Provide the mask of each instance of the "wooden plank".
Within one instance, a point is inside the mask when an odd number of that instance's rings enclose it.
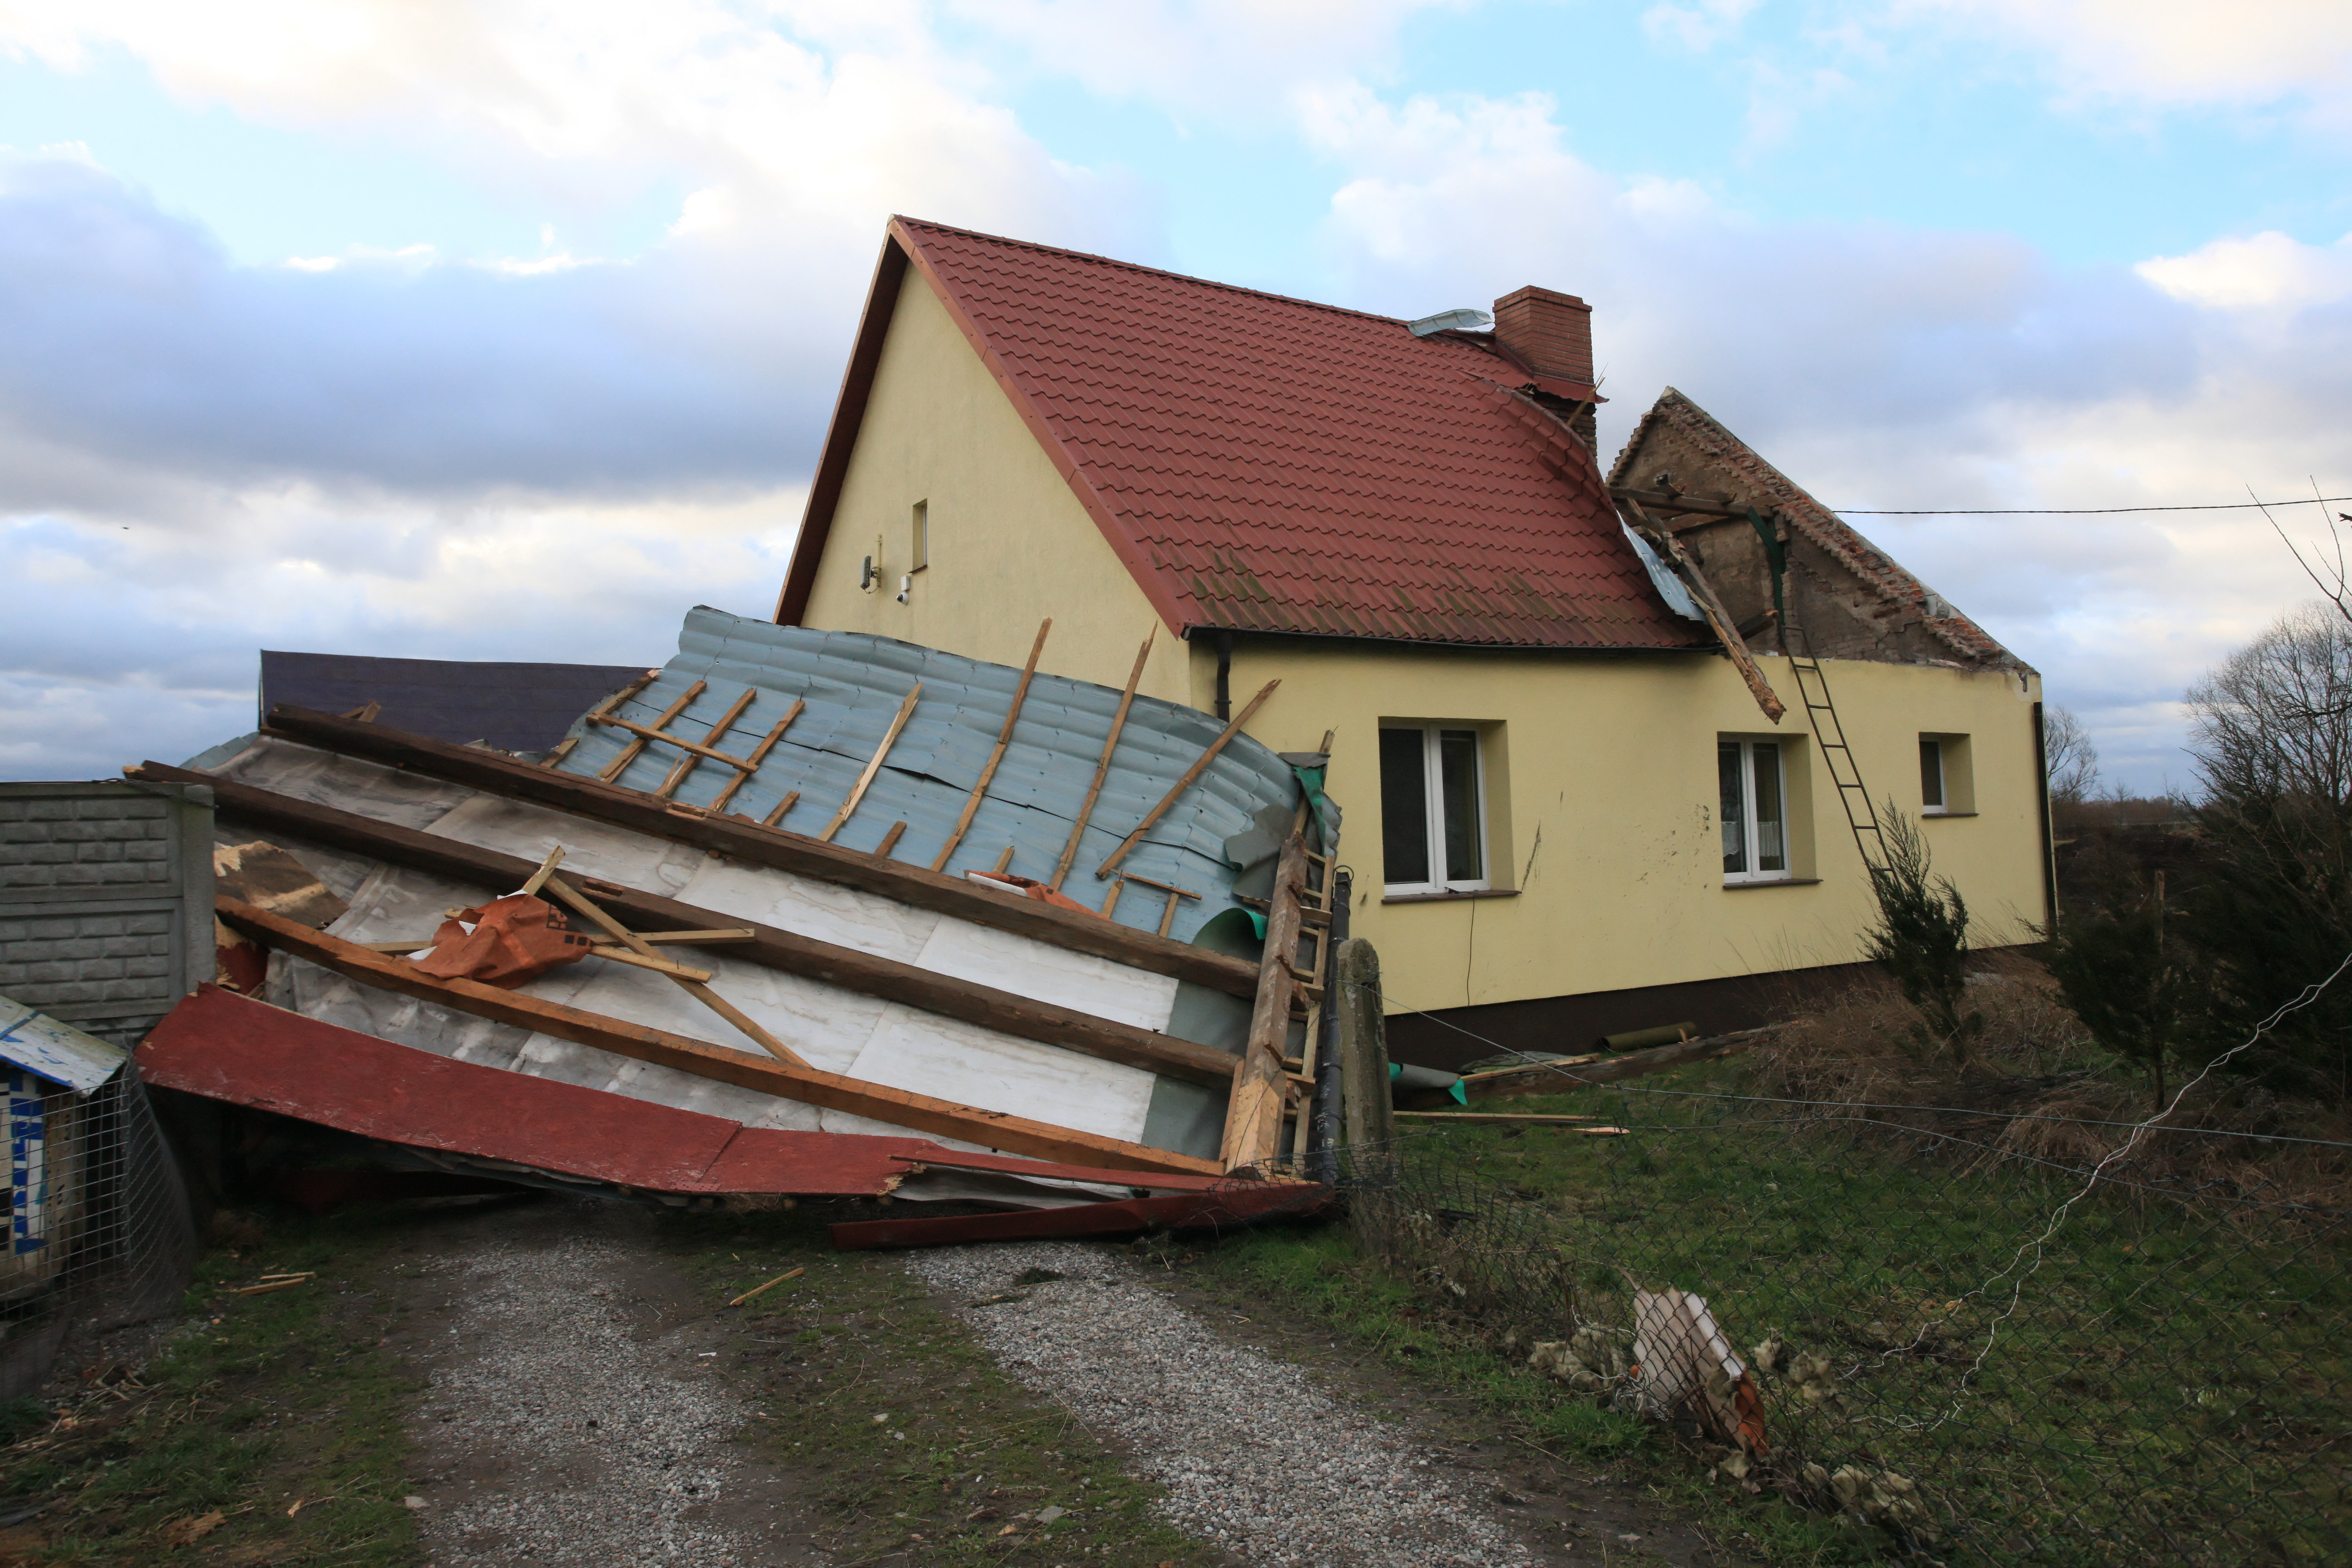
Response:
[[[806,1067],[805,1061],[766,1029],[708,986],[709,973],[699,972],[701,979],[690,979],[663,960],[650,944],[642,941],[602,909],[559,877],[548,876],[545,889],[625,944],[649,968],[667,973],[676,984],[776,1058],[792,1065]]]
[[[1271,695],[1280,683],[1278,679],[1268,682],[1194,763],[1130,834],[1096,870],[1097,879],[1105,879],[1187,790]]]
[[[324,713],[280,705],[268,714],[268,731],[306,744],[398,767],[506,797],[524,800],[762,866],[856,889],[1247,998],[1255,995],[1256,964],[1033,900],[1006,898],[966,881],[902,862],[889,861],[740,816],[697,816],[677,812],[641,791],[575,774],[557,773],[484,750],[463,747],[381,725],[359,726]],[[212,775],[190,773],[186,782],[212,783]]]
[[[1600,1119],[1591,1115],[1522,1113],[1485,1113],[1428,1110],[1397,1110],[1391,1113],[1396,1120],[1470,1124],[1518,1125],[1565,1125],[1582,1126],[1595,1122]]]
[[[762,820],[761,826],[773,828],[800,799],[801,792],[795,790],[787,793]]]
[[[617,778],[646,747],[649,742],[641,736],[627,744],[597,775],[602,781],[610,782]],[[658,716],[652,729],[657,731],[681,713],[707,687],[707,682],[697,680]]]
[[[665,798],[672,796],[704,758],[721,761],[737,770],[736,779],[746,776],[757,764],[751,761],[731,757],[709,744],[697,745],[670,735],[658,737],[682,748],[687,752],[655,793]],[[749,686],[707,731],[706,742],[717,742],[758,695],[758,688]]]
[[[905,820],[895,821],[873,853],[879,858],[888,859],[894,848],[909,826]]]
[[[733,756],[700,742],[691,742],[660,728],[624,719],[607,717],[594,721],[598,724],[632,731],[646,741],[658,741],[679,748],[692,756],[719,762],[738,770],[747,770],[751,765],[745,759]],[[713,725],[713,732],[718,732],[719,725]]]
[[[968,829],[1009,746],[1052,624],[1051,616],[1042,622],[994,746],[951,831],[929,869],[942,871]]]
[[[400,962],[232,900],[222,900],[215,911],[231,928],[266,944],[334,970],[355,981],[451,1007],[459,1011],[794,1100],[1012,1152],[1102,1168],[1214,1173],[1213,1163],[973,1106],[955,1103],[726,1047],[469,981],[436,979]]]
[[[842,826],[850,819],[913,711],[922,689],[919,681],[905,698],[881,742],[836,815],[818,837],[821,842],[830,843]]]
[[[1776,725],[1787,710],[1753,658],[1728,612],[1685,549],[1671,531],[1659,527],[1643,511],[1638,502],[1627,500],[1624,504],[1632,510],[1651,538],[1661,546],[1677,568],[1707,621],[1760,710]]]
[[[1229,1172],[1270,1164],[1279,1155],[1279,1139],[1287,1089],[1283,1061],[1292,996],[1297,985],[1288,963],[1299,942],[1299,891],[1307,870],[1303,830],[1296,825],[1283,845],[1276,868],[1274,890],[1251,1025],[1241,1059],[1232,1067],[1231,1090],[1220,1160]]]
[[[1155,622],[1138,653],[1084,801],[1048,885],[1059,891],[1075,858],[1087,826],[1105,784],[1115,752],[1156,637],[1157,626]]]
[[[649,893],[590,888],[607,909],[642,926],[665,929],[734,926],[755,933],[730,955],[864,994],[879,996],[1003,1033],[1192,1082],[1221,1087],[1229,1085],[1232,1057],[1226,1051],[1095,1016]],[[503,891],[515,888],[532,868],[520,858],[275,794],[229,779],[151,763],[133,773],[151,781],[204,784],[214,789],[220,817],[286,833],[381,860],[426,870],[470,885]],[[1035,904],[974,889],[974,897],[1008,904]],[[869,864],[871,857],[845,851]]]
[[[592,720],[609,712],[658,678],[659,669],[649,669],[593,707],[583,718]],[[541,765],[551,770],[555,769],[583,740],[588,731],[583,730],[582,734],[567,737],[548,756]]]
[[[804,700],[795,700],[791,708],[753,750],[747,760],[749,766],[736,772],[707,809],[715,814],[723,813],[738,790],[751,778],[805,708]]]
[[[714,976],[709,972],[645,956],[615,944],[592,946],[583,954],[707,983]],[[423,941],[371,941],[354,944],[372,952],[397,957],[423,951],[435,945],[430,938]]]

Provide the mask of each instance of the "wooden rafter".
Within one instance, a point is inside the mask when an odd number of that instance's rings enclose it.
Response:
[[[1194,1082],[1223,1086],[1230,1079],[1231,1055],[1216,1048],[1027,998],[986,985],[655,895],[615,889],[596,893],[596,902],[635,925],[657,929],[732,927],[753,933],[730,949],[730,956],[864,994],[874,995],[1020,1037]],[[222,818],[274,830],[394,864],[412,867],[474,886],[502,891],[515,888],[533,869],[530,862],[510,855],[282,795],[214,775],[150,763],[135,772],[141,779],[210,784]],[[1001,905],[1032,904],[974,889],[973,896]]]
[[[1058,891],[1074,862],[1084,833],[1106,782],[1112,760],[1156,637],[1157,626],[1155,623],[1139,651],[1091,780],[1090,785],[1049,884]]]
[[[1233,1066],[1230,1096],[1220,1159],[1229,1172],[1268,1165],[1278,1157],[1284,1108],[1289,1091],[1283,1054],[1299,984],[1293,969],[1301,932],[1301,910],[1308,868],[1302,823],[1295,822],[1277,859],[1257,992],[1246,1042],[1240,1061]]]
[[[707,688],[707,682],[698,679],[660,713],[650,728],[623,721],[600,719],[596,722],[617,722],[640,732],[596,775],[608,783],[617,778],[648,744],[647,734],[659,732],[691,704]]]
[[[268,732],[330,752],[360,757],[507,798],[524,801],[759,865],[867,892],[1246,998],[1255,995],[1255,964],[1034,900],[1014,900],[917,865],[885,860],[742,816],[689,816],[638,789],[545,769],[478,748],[464,747],[378,724],[360,726],[321,712],[279,705],[268,714]],[[216,775],[187,772],[184,782],[213,784]],[[185,770],[168,770],[153,776],[175,776]]]
[[[1748,650],[1734,621],[1695,562],[1672,532],[1657,525],[1635,500],[1627,500],[1623,503],[1632,511],[1647,536],[1666,553],[1691,591],[1709,626],[1718,638],[1758,705],[1769,721],[1777,724],[1787,711]]]
[[[935,872],[943,870],[968,829],[1009,746],[1053,621],[1049,616],[1043,621],[1013,697],[996,742],[951,831],[929,868]]]
[[[366,984],[446,1005],[453,1009],[792,1100],[1013,1152],[1107,1169],[1216,1173],[1213,1163],[973,1106],[964,1105],[740,1051],[470,981],[440,979],[421,973],[411,965],[234,900],[221,899],[215,911],[233,930]]]
[[[1128,837],[1094,873],[1098,879],[1107,879],[1120,862],[1209,766],[1281,683],[1278,679],[1268,682],[1228,725]]]

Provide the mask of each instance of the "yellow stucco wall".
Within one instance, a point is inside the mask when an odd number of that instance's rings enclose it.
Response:
[[[1276,750],[1307,750],[1336,731],[1329,789],[1347,812],[1343,858],[1359,870],[1355,931],[1379,945],[1391,1009],[1433,1009],[1666,984],[1857,960],[1870,907],[1860,859],[1814,747],[1787,662],[1761,661],[1791,712],[1777,728],[1762,719],[1727,660],[1711,656],[1614,658],[1241,641],[1229,677],[1236,709],[1271,678],[1284,682],[1249,731]],[[1042,668],[1118,687],[1154,616],[1139,588],[919,274],[908,276],[804,623],[896,637],[1011,665],[1024,661],[1040,617],[1055,619]],[[2023,940],[2043,910],[2032,706],[2041,692],[2014,675],[1836,660],[1827,666],[1837,709],[1872,796],[1919,808],[1918,738],[1966,735],[1976,816],[1926,820],[1937,867],[1963,890],[1985,944]],[[1484,729],[1492,879],[1517,897],[1383,903],[1377,731],[1382,718],[1473,721]],[[1796,871],[1819,882],[1726,889],[1716,820],[1716,742],[1724,735],[1772,736],[1786,743]],[[1216,657],[1206,640],[1188,646],[1161,626],[1142,690],[1204,709],[1212,705]],[[929,502],[931,562],[903,606],[895,601],[916,500]],[[885,586],[861,594],[857,566],[879,537]]]
[[[1354,931],[1379,947],[1391,1008],[1436,1009],[1857,961],[1871,905],[1858,852],[1813,742],[1787,660],[1759,661],[1791,711],[1777,727],[1764,720],[1727,660],[1713,656],[1604,658],[1242,643],[1231,676],[1237,695],[1279,675],[1284,683],[1250,731],[1276,750],[1307,749],[1336,730],[1328,787],[1346,810],[1342,858],[1358,870]],[[1832,660],[1825,665],[1838,713],[1872,798],[1920,813],[1920,736],[1965,736],[1977,816],[1924,818],[1935,865],[1968,899],[1979,944],[2028,941],[2043,902],[2032,708],[2039,680],[1931,667]],[[1377,731],[1381,720],[1466,721],[1483,728],[1492,881],[1517,897],[1383,903]],[[1730,736],[1780,739],[1785,746],[1796,873],[1818,882],[1725,887],[1717,818],[1717,740]]]
[[[1039,667],[1052,673],[1122,688],[1138,649],[1158,620],[1140,590],[920,275],[910,270],[903,285],[803,622],[810,626],[875,633],[1018,667],[1025,662],[1041,618],[1055,622]],[[1161,626],[1140,689],[1145,694],[1188,704],[1192,699],[1185,645]],[[910,563],[912,509],[928,502],[929,565],[914,576],[907,605],[895,599]],[[861,559],[878,549],[884,585],[869,594],[859,589]]]

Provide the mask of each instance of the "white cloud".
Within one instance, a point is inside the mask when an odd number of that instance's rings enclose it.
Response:
[[[1695,52],[1703,52],[1738,31],[1741,23],[1760,5],[1761,0],[1700,0],[1687,6],[1664,3],[1652,5],[1640,18],[1645,33],[1655,41],[1672,42]]]
[[[1309,133],[1351,174],[1332,202],[1327,254],[1349,276],[1351,302],[1405,315],[1486,300],[1528,281],[1577,292],[1594,303],[1597,355],[1607,377],[1603,443],[1612,451],[1662,384],[1675,384],[1830,503],[1849,506],[2105,506],[2237,500],[2253,485],[2293,495],[2315,473],[2337,494],[2352,490],[2352,435],[2336,416],[2352,398],[2352,306],[2341,247],[2230,241],[2142,267],[2057,270],[2018,240],[1853,224],[1760,225],[1684,183],[1622,181],[1572,155],[1544,98],[1384,100],[1360,89],[1318,99]],[[2174,702],[2186,682],[2308,590],[2258,513],[2188,513],[2130,519],[1857,519],[1859,525],[2045,672],[2053,696],[2098,725],[2111,766],[2151,786],[2186,778]]]
[[[2223,237],[2180,257],[2150,258],[2136,267],[2138,274],[2174,299],[2210,309],[2236,311],[2290,312],[2352,299],[2352,235],[2326,247],[2308,246],[2275,230],[2243,237]]]
[[[1972,30],[2045,52],[2072,89],[2086,94],[2144,101],[2158,106],[2263,105],[2293,96],[2305,97],[2324,118],[2341,122],[2352,116],[2352,10],[2337,0],[2239,0],[2221,5],[2208,0],[1897,0],[1897,15],[1947,18]]]

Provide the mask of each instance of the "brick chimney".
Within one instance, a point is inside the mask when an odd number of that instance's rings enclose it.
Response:
[[[1590,305],[1578,297],[1529,284],[1495,301],[1493,334],[1497,342],[1540,376],[1555,382],[1570,384],[1568,388],[1545,387],[1545,393],[1587,403],[1574,421],[1574,427],[1590,447],[1597,440],[1591,405],[1594,371]]]

